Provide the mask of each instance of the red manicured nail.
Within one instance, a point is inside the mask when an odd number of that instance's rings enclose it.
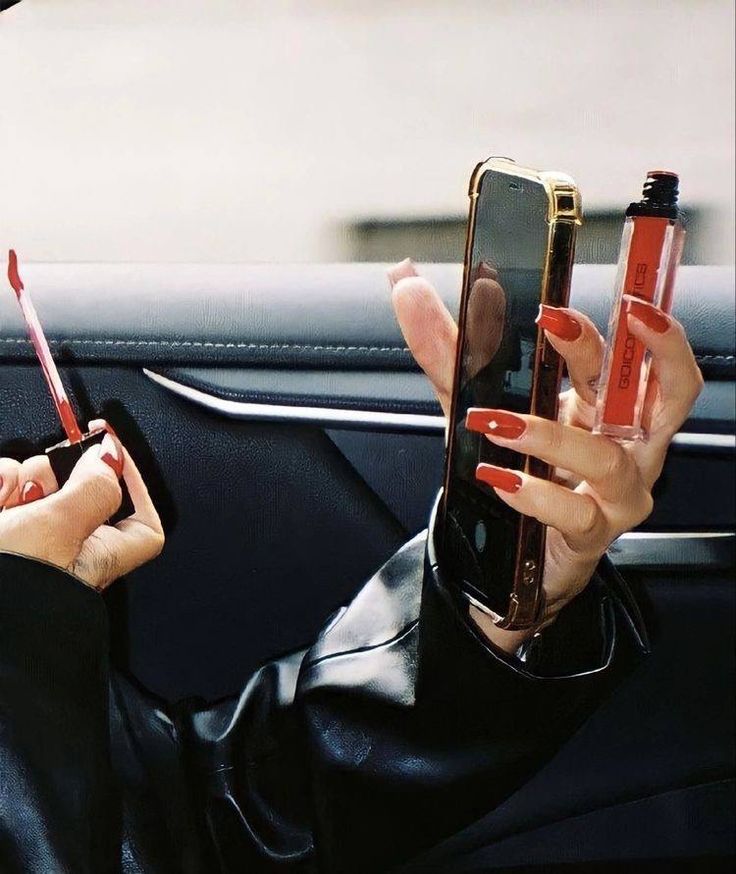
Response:
[[[668,317],[661,311],[650,304],[635,300],[630,299],[626,301],[626,312],[642,322],[649,328],[657,333],[665,333],[669,328],[671,323]]]
[[[582,333],[582,324],[565,311],[545,305],[541,305],[536,321],[538,325],[556,337],[569,342],[578,339]]]
[[[465,426],[467,430],[508,439],[516,439],[522,436],[526,429],[526,424],[525,420],[513,414],[501,410],[477,408],[470,408],[467,412]]]
[[[514,493],[518,492],[522,485],[522,479],[516,474],[509,470],[482,463],[477,466],[476,471],[476,478],[480,481],[505,492]]]
[[[25,484],[22,490],[20,500],[21,504],[27,504],[37,500],[44,496],[43,488],[36,481],[28,480]]]
[[[118,447],[108,434],[103,440],[100,446],[100,459],[111,468],[119,479],[122,476],[124,464],[123,458]]]
[[[413,261],[409,258],[407,258],[392,267],[387,271],[390,284],[392,288],[403,278],[419,276]]]

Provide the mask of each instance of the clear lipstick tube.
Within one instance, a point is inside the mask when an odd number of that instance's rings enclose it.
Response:
[[[671,310],[676,272],[682,256],[685,231],[678,203],[678,176],[668,171],[649,171],[641,200],[630,205],[626,212],[604,359],[600,378],[593,432],[604,434],[622,441],[647,439],[642,424],[642,415],[649,377],[650,356],[643,343],[629,332],[627,317],[627,302],[633,299],[643,301],[667,313]]]

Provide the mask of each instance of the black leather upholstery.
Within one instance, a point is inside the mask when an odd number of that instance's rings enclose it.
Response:
[[[436,412],[430,389],[403,352],[381,353],[380,347],[402,347],[390,307],[387,280],[381,265],[266,267],[187,265],[28,265],[23,275],[52,338],[77,341],[54,349],[76,363],[63,371],[84,418],[103,413],[110,417],[144,469],[167,527],[168,546],[160,560],[136,574],[127,587],[111,591],[118,660],[131,666],[150,687],[168,696],[228,693],[264,659],[306,643],[329,612],[407,537],[422,528],[442,475],[442,437],[357,431],[326,431],[314,426],[237,422],[216,416],[168,394],[143,376],[137,363],[164,370],[224,396],[309,402],[415,412]],[[11,293],[0,295],[0,406],[0,452],[21,457],[58,439],[58,425]],[[655,530],[729,529],[735,516],[732,458],[673,451],[658,491],[655,513],[646,525]],[[723,268],[685,268],[680,298],[698,336],[717,325],[714,340],[702,340],[701,354],[732,356],[731,270]],[[730,432],[733,428],[733,381],[711,378],[689,430]],[[610,287],[611,268],[576,267],[574,301],[604,317],[597,289]],[[450,299],[456,296],[460,269],[452,264],[422,267]],[[268,348],[275,343],[293,344],[272,357]],[[194,345],[205,342],[237,344],[231,347]],[[336,347],[327,354],[313,347],[325,344]],[[347,347],[379,348],[379,352],[360,352]],[[709,372],[724,377],[724,366]],[[212,579],[205,592],[200,580]]]
[[[315,426],[241,422],[223,418],[166,393],[140,373],[141,364],[226,397],[349,406],[405,412],[437,412],[427,386],[404,350],[391,313],[385,272],[380,265],[267,267],[184,265],[28,265],[23,276],[61,359],[75,402],[87,419],[102,412],[110,418],[142,467],[164,519],[168,540],[163,556],[108,593],[116,661],[168,699],[195,694],[211,697],[233,692],[262,661],[307,643],[330,613],[405,540],[424,525],[442,468],[442,437],[360,431],[327,431]],[[586,730],[576,754],[554,765],[542,792],[562,795],[585,767],[587,798],[616,794],[622,827],[631,828],[630,802],[643,756],[648,786],[706,785],[733,760],[731,700],[734,590],[732,576],[704,568],[701,573],[642,574],[656,613],[654,652],[647,666]],[[682,269],[677,311],[689,330],[708,381],[688,430],[732,434],[734,414],[733,269],[692,267]],[[0,453],[23,457],[59,438],[59,428],[10,292],[0,296]],[[729,530],[734,522],[734,468],[731,454],[672,451],[647,525],[656,530]],[[572,302],[604,322],[613,267],[576,267]],[[464,838],[469,870],[484,870],[488,823],[482,822]],[[452,303],[459,287],[459,267],[430,264],[423,269]],[[611,745],[628,766],[600,774],[584,756],[596,744]],[[641,851],[649,822],[667,808],[667,798],[651,801],[652,815],[641,814],[641,831],[631,833],[630,858]],[[588,823],[556,832],[540,822],[540,846],[579,840]],[[527,815],[536,786],[509,812],[508,827]],[[712,787],[694,793],[694,816],[722,792]],[[705,853],[710,845],[697,827],[687,823],[694,842]]]
[[[72,874],[161,874],[175,871],[190,874],[287,874],[380,874],[410,859],[494,808],[534,776],[605,698],[643,660],[645,632],[632,593],[605,559],[588,587],[533,644],[524,662],[497,652],[469,619],[465,603],[445,588],[430,539],[424,533],[397,551],[305,651],[274,661],[243,682],[239,696],[210,706],[183,702],[170,709],[108,671],[107,623],[101,597],[57,567],[0,553],[0,715],[4,802],[0,809],[0,868],[7,874],[65,872]]]

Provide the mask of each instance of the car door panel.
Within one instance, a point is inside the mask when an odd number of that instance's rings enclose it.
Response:
[[[417,371],[395,325],[384,268],[379,265],[38,265],[23,273],[77,406],[85,419],[104,414],[114,424],[143,470],[168,532],[164,555],[108,592],[116,661],[154,691],[170,699],[196,695],[212,698],[233,692],[264,659],[307,644],[327,617],[403,542],[423,526],[442,476],[444,425],[427,381]],[[688,266],[681,271],[677,313],[688,328],[706,379],[705,391],[672,448],[657,491],[655,511],[639,531],[613,545],[611,555],[650,599],[655,645],[651,658],[533,783],[510,802],[512,813],[477,824],[466,836],[478,853],[496,835],[494,823],[519,823],[532,815],[540,791],[546,800],[561,792],[559,817],[568,819],[602,807],[718,781],[733,771],[733,657],[734,385],[733,269]],[[0,452],[21,457],[60,438],[58,425],[11,294],[0,299]],[[604,326],[614,267],[581,265],[575,269],[571,301]],[[452,309],[456,306],[460,274],[458,265],[423,266]]]

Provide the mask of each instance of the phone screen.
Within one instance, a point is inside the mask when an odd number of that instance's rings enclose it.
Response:
[[[444,503],[443,561],[455,581],[462,584],[463,589],[503,617],[508,609],[510,592],[513,587],[520,516],[499,499],[493,489],[477,480],[474,473],[479,462],[514,469],[525,469],[526,456],[492,444],[484,435],[465,430],[466,410],[475,407],[530,413],[538,334],[536,322],[542,293],[549,242],[549,198],[542,183],[488,169],[480,180],[459,322],[460,361],[455,378],[453,413],[449,438]]]

